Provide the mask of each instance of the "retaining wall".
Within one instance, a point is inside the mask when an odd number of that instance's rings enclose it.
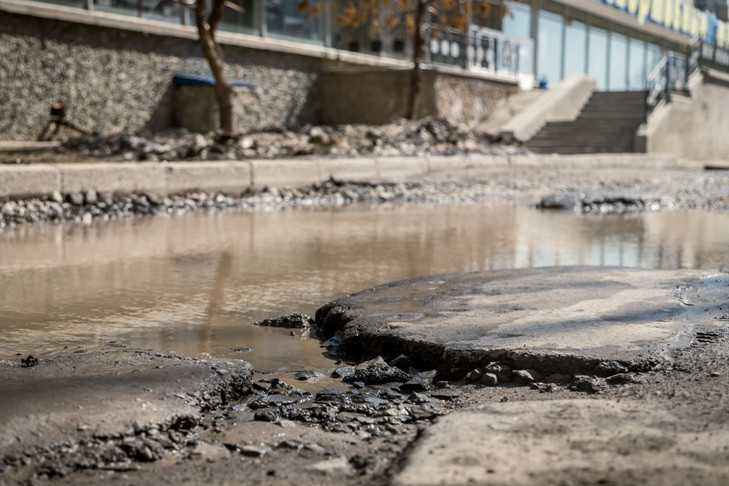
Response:
[[[729,75],[716,72],[706,72],[692,79],[689,86],[691,93],[690,97],[674,96],[670,102],[659,107],[651,116],[647,124],[641,127],[636,138],[636,142],[640,149],[648,153],[669,153],[679,157],[700,161],[720,161],[725,162],[729,153],[729,138],[727,134],[729,125]]]
[[[107,133],[122,131],[156,131],[174,126],[173,112],[174,90],[171,79],[178,72],[208,76],[209,69],[196,40],[16,14],[0,10],[0,140],[34,140],[47,122],[51,103],[62,99],[68,107],[68,119],[85,128]],[[254,82],[258,87],[245,101],[245,109],[238,112],[239,129],[281,128],[318,122],[319,93],[317,83],[321,60],[312,57],[226,45],[224,51],[229,77]]]
[[[409,69],[392,70],[374,69],[340,69],[324,71],[321,76],[322,106],[321,119],[323,123],[332,125],[349,123],[368,124],[385,124],[400,120],[406,112],[411,73]],[[416,111],[419,117],[437,116],[446,118],[452,123],[475,127],[491,115],[498,102],[519,90],[517,82],[513,81],[479,78],[442,70],[426,69],[422,73],[421,93]]]
[[[49,117],[51,102],[65,101],[69,120],[84,128],[102,133],[128,132],[153,132],[179,126],[202,132],[212,131],[218,123],[212,88],[173,88],[172,79],[175,73],[209,76],[208,64],[202,55],[195,28],[102,12],[91,12],[57,5],[16,0],[0,0],[0,140],[33,140],[40,134]],[[243,131],[290,128],[323,121],[331,123],[381,123],[399,119],[404,114],[410,64],[406,61],[348,52],[304,43],[218,32],[229,77],[255,84],[257,89],[235,88],[234,103],[237,129]],[[488,115],[497,101],[517,89],[515,82],[500,82],[489,78],[447,69],[425,73],[421,115],[442,115],[454,122],[473,125]],[[373,79],[371,85],[344,86],[319,82],[323,70],[361,68],[365,66],[391,72]],[[321,119],[321,99],[345,100],[337,118]],[[351,101],[352,96],[366,108],[369,118]],[[65,129],[58,138],[63,139],[76,134]],[[392,77],[398,86],[380,85]]]

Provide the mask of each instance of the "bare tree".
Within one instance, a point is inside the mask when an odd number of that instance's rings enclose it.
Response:
[[[405,26],[412,37],[413,44],[412,59],[412,68],[410,76],[408,96],[405,118],[412,119],[417,116],[417,105],[422,83],[421,79],[422,65],[425,54],[426,40],[430,36],[434,36],[446,29],[453,29],[464,33],[468,31],[473,14],[485,17],[489,14],[491,6],[488,0],[349,0],[344,8],[336,15],[335,20],[338,24],[355,28],[362,26],[369,26],[371,32],[379,32],[383,18],[386,29],[392,30],[401,25]],[[301,0],[300,8],[305,11],[312,11],[308,0]]]
[[[215,82],[215,93],[219,114],[219,128],[223,135],[229,135],[234,132],[235,126],[233,113],[232,96],[233,92],[231,84],[225,72],[225,67],[222,49],[215,37],[223,8],[231,3],[226,0],[191,0],[194,10],[199,40],[204,55],[208,63]]]

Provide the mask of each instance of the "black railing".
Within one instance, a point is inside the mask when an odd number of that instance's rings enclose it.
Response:
[[[669,52],[662,57],[647,77],[646,114],[646,120],[661,101],[669,102],[673,94],[689,95],[688,84],[689,77],[701,66],[700,62],[702,43],[696,37],[690,41],[687,55],[674,52]]]
[[[498,74],[510,77],[516,77],[523,72],[531,73],[530,66],[521,54],[523,49],[531,50],[531,42],[527,39],[518,39],[490,29],[480,28],[474,26],[467,36],[460,32],[452,30],[441,31],[429,40],[429,59],[431,63],[454,65],[473,71],[480,71]]]
[[[646,111],[646,120],[661,101],[669,102],[672,94],[689,94],[688,83],[689,77],[695,72],[700,70],[713,69],[729,73],[729,51],[701,41],[698,37],[694,37],[689,43],[686,54],[670,52],[663,56],[648,76],[647,80]]]

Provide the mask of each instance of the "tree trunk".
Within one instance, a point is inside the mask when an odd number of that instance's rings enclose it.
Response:
[[[424,53],[425,41],[422,30],[424,21],[424,17],[427,4],[427,0],[417,0],[417,4],[414,21],[413,56],[413,67],[411,71],[408,101],[405,118],[411,120],[417,117],[417,107],[419,95],[421,88],[421,65]]]
[[[232,98],[232,87],[225,73],[222,49],[215,39],[215,32],[220,11],[224,0],[214,0],[213,13],[210,20],[206,20],[205,15],[206,0],[197,0],[195,6],[197,30],[203,53],[208,62],[215,81],[215,92],[219,115],[219,127],[222,134],[231,135],[234,131],[234,124]],[[213,18],[216,11],[218,16]]]

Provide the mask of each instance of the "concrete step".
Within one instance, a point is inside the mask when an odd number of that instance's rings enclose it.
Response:
[[[566,154],[576,154],[599,153],[630,153],[635,152],[634,146],[614,145],[607,145],[605,146],[594,146],[572,147],[537,148],[527,147],[530,150],[535,153],[542,154],[549,154],[553,153]]]
[[[627,114],[644,115],[645,111],[644,105],[619,106],[606,105],[601,107],[588,106],[583,107],[582,113],[594,113],[617,114]]]
[[[527,144],[527,148],[534,151],[538,150],[552,152],[561,152],[568,149],[573,150],[582,150],[588,147],[620,147],[633,149],[634,145],[633,143],[626,143],[625,140],[609,141],[601,140],[603,141],[592,141],[579,144],[561,144],[557,143],[553,144]]]
[[[630,152],[634,151],[634,141],[635,133],[644,120],[645,106],[645,92],[594,92],[576,120],[567,122],[555,122],[547,123],[526,145],[529,149],[539,153],[569,153]]]
[[[587,130],[581,129],[570,130],[569,128],[559,129],[548,129],[541,132],[530,140],[551,139],[557,138],[572,139],[601,138],[616,137],[622,137],[635,134],[636,129],[631,127],[622,127],[609,130]]]
[[[583,129],[587,130],[602,129],[631,128],[635,127],[636,128],[642,123],[642,119],[635,119],[629,120],[619,119],[609,120],[597,119],[595,120],[583,120],[580,122],[555,122],[546,124],[543,130],[548,131],[554,129],[560,130],[561,129],[578,130]]]
[[[601,100],[627,100],[634,99],[645,98],[647,92],[643,91],[637,91],[615,92],[595,91],[590,99]]]
[[[581,127],[550,127],[539,132],[533,139],[543,138],[566,137],[572,139],[577,138],[594,137],[623,136],[629,134],[635,134],[637,127],[631,126],[621,126],[599,127],[596,129],[589,127],[579,126]]]

